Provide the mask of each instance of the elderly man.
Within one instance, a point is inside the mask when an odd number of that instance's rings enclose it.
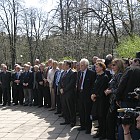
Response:
[[[22,68],[18,65],[15,67],[15,71],[12,75],[12,79],[13,85],[12,84],[13,91],[12,89],[13,93],[13,95],[14,99],[13,97],[14,104],[12,105],[18,105],[18,100],[21,106],[22,104],[23,106],[23,90],[21,82],[21,73],[23,73],[19,70]]]
[[[3,97],[3,105],[1,106],[5,106],[7,103],[8,101],[8,106],[12,105],[11,104],[11,89],[10,85],[11,79],[11,73],[7,70],[7,66],[5,65],[3,65],[2,70],[0,77],[1,87],[2,85]]]
[[[78,128],[78,131],[86,130],[86,134],[90,134],[91,132],[92,124],[92,120],[90,118],[92,106],[92,102],[91,97],[90,99],[93,89],[94,82],[96,78],[96,76],[95,72],[92,72],[94,71],[88,69],[89,63],[89,61],[88,60],[84,58],[85,59],[81,59],[80,64],[80,69],[82,69],[78,72],[77,89],[78,94],[79,98],[79,105],[80,121],[81,126],[82,127]]]

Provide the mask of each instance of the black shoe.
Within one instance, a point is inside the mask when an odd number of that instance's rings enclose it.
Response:
[[[11,106],[11,103],[8,103],[8,106]]]
[[[28,104],[24,104],[24,106],[28,106]]]
[[[75,125],[75,123],[71,123],[71,127],[74,127]]]
[[[6,106],[6,104],[2,104],[2,106]]]
[[[95,133],[97,134],[93,135],[93,138],[100,138],[100,134],[99,133]]]
[[[85,130],[85,127],[80,127],[76,130],[81,131]]]
[[[61,112],[56,112],[53,114],[61,114]]]
[[[13,107],[14,106],[18,105],[18,103],[13,103]]]
[[[31,107],[33,105],[31,104],[27,105]]]
[[[44,105],[40,105],[40,106],[37,107],[39,108],[44,107],[42,106]]]
[[[91,132],[92,131],[88,130],[84,133],[87,134],[91,134]]]
[[[47,108],[51,108],[51,106],[47,106]]]
[[[107,138],[105,137],[100,137],[99,140],[103,140]]]
[[[62,113],[61,115],[58,115],[58,117],[63,117]]]
[[[54,111],[56,109],[51,108],[53,109],[49,109],[48,111]]]
[[[62,125],[66,125],[71,123],[65,122],[59,124]]]

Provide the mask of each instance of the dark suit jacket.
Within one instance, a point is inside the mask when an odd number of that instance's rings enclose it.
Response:
[[[33,73],[30,71],[26,72],[28,73],[24,72],[22,73],[21,76],[21,82],[23,86],[23,84],[24,83],[28,83],[28,86],[24,86],[22,87],[25,88],[32,88],[33,86]]]
[[[96,73],[94,71],[87,69],[86,74],[84,80],[83,87],[84,99],[89,101],[90,100],[91,102],[91,95],[93,90],[94,82],[96,78]],[[80,78],[81,74],[81,70],[80,72],[79,70],[78,75],[77,85],[79,85]],[[78,90],[78,89],[77,87],[77,92],[80,94]]]
[[[0,76],[0,80],[2,84],[2,88],[10,88],[11,76],[11,72],[7,71],[6,73],[2,72],[1,72]]]
[[[109,105],[109,100],[108,96],[105,95],[104,91],[108,88],[108,84],[109,80],[107,75],[104,73],[100,75],[97,75],[96,79],[94,84],[93,93],[96,94],[96,100],[97,101],[93,102],[93,109],[92,112],[94,116],[95,114],[99,117],[103,117],[103,116],[105,117],[107,113]],[[95,112],[93,112],[94,109]]]
[[[36,75],[36,79],[38,83],[39,88],[40,87],[44,87],[44,82],[43,78],[44,72],[43,73],[40,71],[38,71]],[[43,85],[40,85],[39,82],[43,82]]]
[[[14,72],[11,77],[11,81],[14,83],[12,85],[13,87],[17,86],[17,83],[14,82],[16,80],[22,80],[21,79],[22,72],[19,76],[20,77],[17,77],[17,73],[15,72]],[[19,86],[23,85],[21,83],[21,81],[20,81]]]
[[[129,92],[133,92],[135,88],[140,87],[140,67],[131,67],[127,69],[122,76],[122,77],[119,84],[117,94],[117,100],[120,101],[120,100],[123,101],[128,101],[128,94]]]
[[[63,73],[60,80],[60,88],[62,88],[64,92],[64,95],[73,95],[75,93],[76,85],[76,79],[77,77],[76,72],[74,72],[70,69],[68,73],[67,73],[65,77],[63,77]]]

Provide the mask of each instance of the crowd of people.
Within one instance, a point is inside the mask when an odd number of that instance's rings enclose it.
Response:
[[[46,63],[40,63],[39,59],[36,59],[33,66],[28,62],[22,66],[16,63],[13,71],[8,71],[6,64],[1,64],[0,79],[0,102],[2,106],[11,105],[15,106],[19,104],[25,106],[38,106],[38,108],[44,107],[45,108],[49,108],[49,111],[53,111],[56,110],[55,114],[58,114],[59,116],[64,118],[64,122],[60,123],[60,125],[69,125],[73,128],[76,124],[76,116],[80,117],[80,126],[77,131],[85,131],[86,134],[90,134],[92,130],[92,122],[96,120],[98,121],[97,132],[93,137],[94,138],[106,139],[113,140],[117,139],[122,140],[131,133],[126,133],[122,130],[127,127],[121,125],[117,125],[117,116],[120,115],[117,111],[118,108],[135,108],[140,105],[140,95],[136,95],[133,99],[128,97],[128,93],[133,92],[135,88],[140,87],[140,59],[136,58],[131,60],[127,59],[121,59],[113,58],[111,54],[108,54],[105,59],[101,59],[96,56],[94,56],[92,61],[92,65],[89,65],[89,61],[84,58],[79,61],[81,62],[65,60],[62,62],[58,62],[50,58]],[[134,140],[140,140],[140,131],[130,128],[130,132],[132,133],[131,138]],[[136,121],[140,122],[139,116]],[[140,128],[140,124],[138,124],[137,128]]]

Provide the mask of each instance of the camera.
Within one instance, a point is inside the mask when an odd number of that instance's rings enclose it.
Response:
[[[133,92],[129,92],[128,95],[128,99],[134,99],[134,97],[139,95],[140,93],[140,88],[135,88]]]
[[[136,125],[136,119],[139,115],[140,113],[140,107],[136,107],[136,109],[130,108],[122,108],[117,110],[117,112],[122,113],[122,115],[117,117],[117,121],[119,125],[121,124],[128,125],[126,124],[131,125],[137,126]]]

